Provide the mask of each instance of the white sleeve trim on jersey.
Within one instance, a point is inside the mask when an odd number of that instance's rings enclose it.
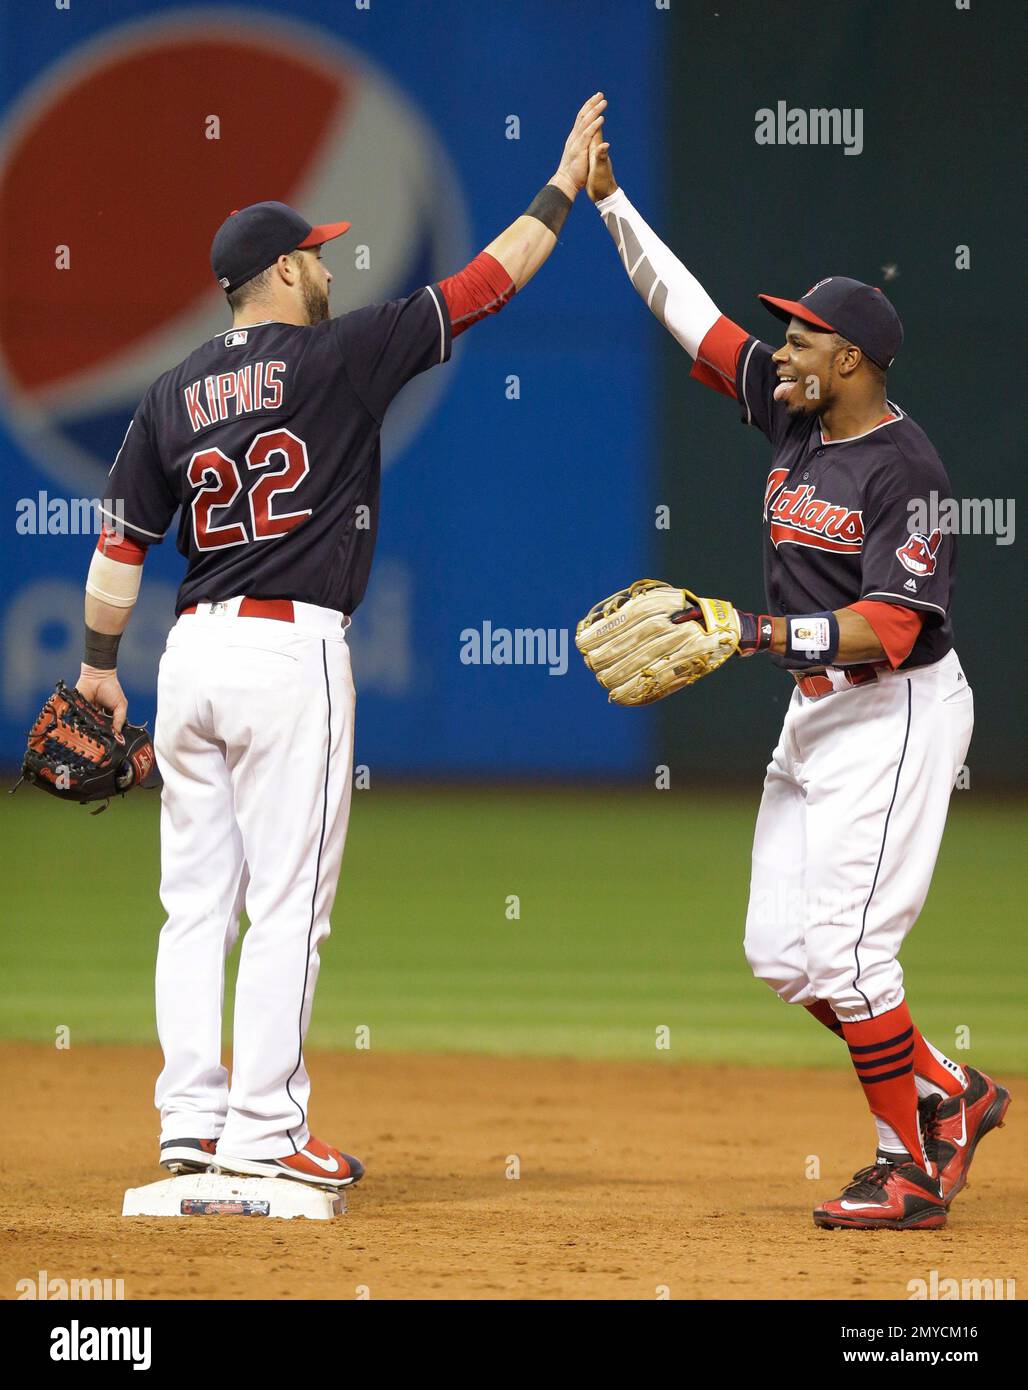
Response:
[[[746,424],[753,424],[752,411],[747,398],[746,389],[746,380],[750,359],[757,345],[758,340],[754,339],[749,348],[746,355],[741,376],[741,387],[743,402],[746,408],[747,413]]]
[[[134,417],[130,420],[121,444],[109,471],[108,477],[112,474],[115,468],[127,441],[129,434],[134,423]]]
[[[433,300],[439,320],[440,330],[440,355],[439,360],[440,364],[444,362],[445,358],[445,323],[440,304],[432,286],[425,286]]]
[[[939,613],[945,618],[946,610],[938,605],[919,599],[907,593],[895,593],[891,591],[875,591],[861,596],[861,600],[888,597],[897,598],[903,606],[914,608],[928,608]]]
[[[154,533],[127,521],[121,516],[98,504],[97,509],[101,514],[109,518],[119,527],[124,526],[145,536],[158,540],[162,539],[163,533]]]
[[[614,241],[625,269],[637,291],[655,316],[694,359],[705,336],[722,314],[696,279],[654,232],[620,189],[595,205]]]

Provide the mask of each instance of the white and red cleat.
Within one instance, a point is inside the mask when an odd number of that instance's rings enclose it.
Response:
[[[357,1183],[364,1174],[364,1166],[359,1160],[311,1136],[301,1150],[277,1159],[258,1159],[236,1158],[219,1150],[216,1160],[217,1168],[228,1174],[262,1177],[285,1177],[322,1187],[341,1188]]]

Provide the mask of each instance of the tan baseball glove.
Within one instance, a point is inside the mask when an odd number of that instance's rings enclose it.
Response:
[[[656,580],[642,579],[595,605],[576,627],[576,645],[586,663],[609,694],[609,701],[627,706],[645,705],[663,698],[715,671],[738,650],[741,632],[738,611],[726,600],[696,597],[691,591]]]

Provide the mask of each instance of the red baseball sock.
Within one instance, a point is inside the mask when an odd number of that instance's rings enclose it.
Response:
[[[928,1166],[922,1145],[917,1115],[918,1098],[914,1078],[915,1029],[905,1000],[897,1007],[873,1019],[859,1022],[843,1022],[842,1027],[853,1064],[872,1113],[891,1127],[916,1162],[927,1170]]]
[[[914,1024],[913,1026],[913,1067],[915,1076],[924,1078],[948,1096],[959,1094],[966,1086],[966,1077],[962,1078],[939,1060],[936,1053]],[[804,1006],[810,1014],[837,1036],[843,1036],[843,1027],[827,1000],[819,1000]]]
[[[810,1014],[836,1035],[842,1036],[843,1030],[842,1025],[827,1000],[816,1000],[815,1002],[804,1006]]]

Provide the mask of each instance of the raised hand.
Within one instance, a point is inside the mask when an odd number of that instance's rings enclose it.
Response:
[[[586,187],[589,198],[595,203],[612,194],[618,186],[615,180],[609,155],[610,143],[602,141],[602,132],[598,129],[590,142],[588,150],[588,171]]]

